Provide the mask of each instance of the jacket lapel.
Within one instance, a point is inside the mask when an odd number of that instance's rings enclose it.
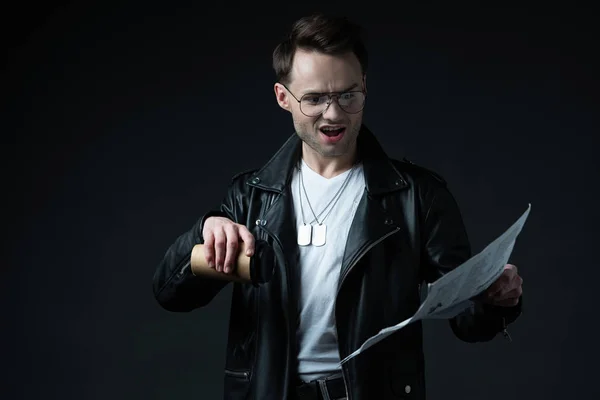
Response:
[[[374,246],[389,236],[399,231],[398,223],[392,219],[375,198],[365,191],[356,211],[348,236],[339,278],[338,291],[340,290],[346,276],[361,257]]]
[[[394,166],[370,130],[363,124],[357,144],[359,158],[362,163],[365,176],[365,190],[351,226],[346,245],[340,278],[340,285],[359,257],[380,241],[398,230],[398,221],[394,221],[380,200],[383,196],[408,187],[407,181]],[[267,163],[249,178],[248,184],[257,188],[278,193],[277,199],[267,211],[262,219],[265,228],[278,237],[291,265],[295,265],[295,258],[298,254],[296,241],[295,218],[293,214],[293,205],[289,185],[293,171],[301,155],[301,140],[294,132]]]
[[[294,214],[293,200],[289,185],[296,165],[301,156],[302,143],[295,132],[263,167],[249,177],[247,184],[257,189],[272,192],[264,199],[271,198],[256,223],[273,238],[280,250],[286,265],[279,270],[280,276],[282,308],[289,332],[286,359],[287,379],[281,383],[283,392],[287,393],[293,383],[289,378],[295,374],[295,363],[296,351],[295,336],[296,332],[297,300],[295,279],[296,275],[296,267],[299,255],[296,233],[296,218]],[[350,228],[341,269],[338,291],[343,283],[345,277],[362,256],[381,241],[398,231],[399,221],[394,221],[391,215],[393,210],[387,211],[383,205],[385,196],[391,193],[408,187],[407,181],[394,166],[370,131],[363,125],[358,140],[358,155],[363,164],[363,169],[365,176],[365,189]]]
[[[397,191],[406,189],[408,185],[407,181],[394,166],[374,136],[367,128],[363,126],[358,143],[358,156],[363,164],[366,185],[365,190],[354,217],[349,233],[343,260],[338,287],[339,291],[346,276],[359,259],[363,255],[378,243],[399,230],[399,221],[393,220],[392,210],[386,210],[382,200],[385,196]]]
[[[363,162],[367,192],[373,195],[380,195],[407,188],[408,184],[400,172],[395,168],[371,131],[363,125],[360,132],[357,145],[359,159]],[[251,175],[247,183],[255,188],[283,193],[289,184],[293,171],[301,156],[302,142],[294,132],[264,166]]]

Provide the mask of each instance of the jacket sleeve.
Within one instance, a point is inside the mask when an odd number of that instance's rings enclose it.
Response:
[[[210,216],[219,216],[228,218],[236,222],[234,210],[235,206],[233,189],[231,185],[227,194],[220,207],[205,214],[186,232],[181,235],[170,245],[156,269],[153,278],[153,293],[160,306],[169,311],[180,312],[186,312],[207,305],[229,281],[209,279],[192,274],[190,265],[192,248],[197,244],[202,244],[204,240],[202,234],[204,223]]]
[[[432,282],[459,265],[471,257],[471,248],[459,208],[454,198],[446,186],[442,184],[431,191],[429,205],[426,209],[423,232],[424,236],[423,257],[425,264],[424,269],[425,275],[424,279],[428,282]],[[516,306],[510,307],[495,306],[483,303],[476,299],[471,299],[474,305],[450,320],[451,329],[458,338],[467,342],[478,342],[491,340],[499,333],[505,331],[507,325],[515,321],[521,312],[522,302],[522,297]]]

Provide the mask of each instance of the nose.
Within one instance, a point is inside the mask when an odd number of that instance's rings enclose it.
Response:
[[[328,104],[326,108],[322,114],[325,119],[333,120],[337,120],[344,112],[341,108],[338,103],[338,98],[334,96],[331,96]]]

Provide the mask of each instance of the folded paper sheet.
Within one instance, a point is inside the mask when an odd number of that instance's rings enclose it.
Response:
[[[521,217],[506,231],[477,254],[436,281],[428,285],[427,294],[420,307],[414,315],[396,325],[383,329],[379,333],[365,341],[361,347],[341,361],[342,364],[414,321],[422,319],[447,319],[456,316],[472,304],[471,299],[486,290],[501,275],[514,247],[516,239],[523,227],[529,215],[531,208],[530,203],[527,209]]]

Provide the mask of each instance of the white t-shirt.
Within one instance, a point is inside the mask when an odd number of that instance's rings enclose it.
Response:
[[[301,165],[303,188],[297,168],[293,176],[291,186],[298,230],[303,223],[318,225],[311,210],[311,205],[319,221],[326,225],[326,243],[322,246],[307,245],[299,247],[300,256],[298,269],[299,317],[297,329],[298,351],[298,371],[300,379],[307,382],[339,372],[339,355],[334,315],[335,299],[343,255],[349,230],[358,204],[364,192],[364,178],[362,165],[358,164],[352,169],[330,179],[325,178],[314,171],[302,160]],[[337,200],[329,204],[344,183],[345,187]]]

